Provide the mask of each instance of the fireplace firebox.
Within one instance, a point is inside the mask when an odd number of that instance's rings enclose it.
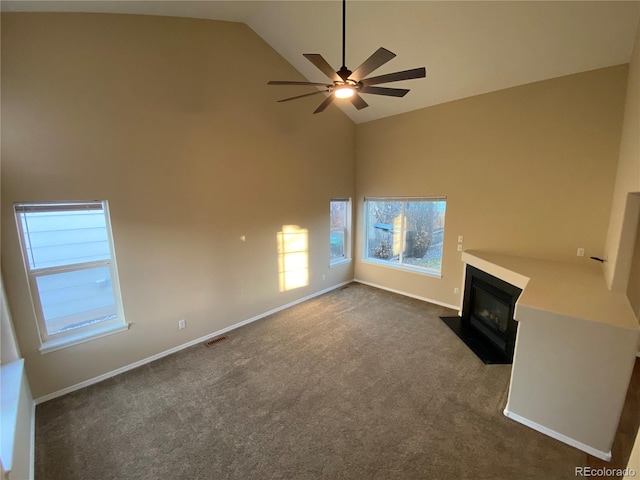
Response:
[[[471,350],[486,364],[512,364],[517,330],[517,323],[514,319],[515,303],[523,290],[472,266],[467,265],[461,317],[447,317],[441,318]]]

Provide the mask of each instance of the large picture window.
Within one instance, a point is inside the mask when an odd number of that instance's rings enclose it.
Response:
[[[435,275],[441,275],[446,199],[442,197],[436,198],[365,198],[365,237],[364,260]]]
[[[107,203],[97,201],[41,204],[15,204],[15,210],[24,258],[42,342],[42,351],[55,349],[126,328],[122,310]]]

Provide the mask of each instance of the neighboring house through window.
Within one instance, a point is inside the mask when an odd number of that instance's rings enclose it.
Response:
[[[41,352],[50,351],[128,328],[123,315],[107,201],[85,202],[41,203],[22,203],[14,205],[25,265],[42,343]]]
[[[365,198],[365,233],[364,260],[375,263],[438,276],[441,274],[446,198],[442,197],[432,198],[411,198],[396,197],[392,198]]]
[[[333,265],[350,261],[350,247],[351,217],[351,203],[350,199],[334,199],[330,201],[330,264]]]

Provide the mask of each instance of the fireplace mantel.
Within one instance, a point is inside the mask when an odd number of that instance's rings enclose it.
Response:
[[[462,253],[462,261],[497,277],[524,290],[516,306],[515,319],[520,321],[527,317],[525,311],[534,310],[579,318],[637,331],[638,325],[625,293],[608,291],[602,270],[599,264],[584,265],[497,254],[470,250]]]
[[[640,328],[624,293],[608,291],[601,266],[565,263],[476,251],[464,251],[461,258],[464,262],[524,290],[516,303],[514,318],[519,322],[507,404],[503,413],[508,417],[602,459],[610,460],[610,451],[619,421],[635,359]]]

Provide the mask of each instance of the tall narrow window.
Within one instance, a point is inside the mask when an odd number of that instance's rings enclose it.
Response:
[[[345,262],[350,261],[350,241],[351,219],[351,203],[350,199],[335,199],[330,201],[330,264],[334,265]]]
[[[128,328],[123,316],[107,202],[103,201],[36,204],[15,204],[15,210],[24,258],[42,342],[42,351],[51,350]]]
[[[364,260],[405,269],[437,275],[441,274],[446,198],[367,198],[365,202],[365,237]]]

